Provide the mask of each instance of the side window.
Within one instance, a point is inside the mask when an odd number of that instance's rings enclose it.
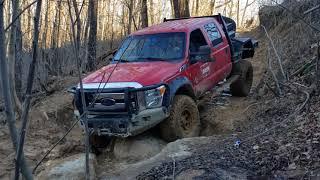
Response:
[[[189,48],[190,52],[198,52],[201,46],[203,46],[208,45],[203,35],[201,30],[199,29],[195,29],[197,30],[192,31],[190,35],[190,43]]]
[[[221,43],[222,41],[223,43],[223,40],[220,33],[217,28],[215,24],[214,23],[211,23],[204,25],[204,28],[206,31],[210,40],[211,41],[213,46],[215,46]]]

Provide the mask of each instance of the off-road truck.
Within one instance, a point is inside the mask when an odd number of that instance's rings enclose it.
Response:
[[[163,23],[142,29],[131,34],[124,40],[112,59],[110,64],[83,78],[83,86],[87,111],[87,117],[88,126],[93,135],[102,135],[127,137],[136,135],[158,125],[162,137],[169,142],[180,138],[198,136],[200,131],[200,118],[196,102],[207,92],[214,88],[219,82],[231,80],[230,85],[230,90],[233,96],[247,96],[252,85],[253,71],[251,63],[245,59],[253,57],[257,42],[249,38],[242,38],[236,37],[236,25],[233,20],[220,15],[173,19],[164,19]],[[83,111],[80,89],[79,85],[71,89],[74,94],[75,115],[79,118]],[[83,124],[83,118],[79,121]]]

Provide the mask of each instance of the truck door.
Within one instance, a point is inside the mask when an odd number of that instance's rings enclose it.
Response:
[[[189,60],[190,64],[189,68],[187,70],[187,75],[188,77],[192,82],[194,86],[196,93],[196,95],[200,95],[206,91],[207,91],[210,85],[210,83],[208,83],[208,78],[212,72],[211,65],[214,62],[209,62],[197,61],[197,59],[189,56]],[[197,53],[202,46],[208,46],[208,43],[201,30],[202,29],[196,29],[190,33],[189,44],[189,50],[190,54],[193,53]]]
[[[204,25],[204,29],[206,33],[206,36],[210,42],[209,44],[210,44],[212,51],[212,56],[215,60],[215,62],[211,64],[212,66],[211,68],[213,71],[210,76],[211,81],[213,84],[213,86],[217,83],[225,78],[226,78],[229,73],[228,69],[232,66],[231,61],[230,48],[227,41],[225,36],[223,32],[215,22],[211,22],[209,23]]]

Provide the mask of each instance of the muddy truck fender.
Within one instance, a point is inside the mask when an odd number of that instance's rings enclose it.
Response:
[[[173,80],[168,83],[169,91],[170,104],[172,103],[173,99],[176,95],[185,95],[189,96],[193,99],[196,100],[196,95],[195,95],[191,81],[186,77],[182,76],[184,77],[179,77]]]

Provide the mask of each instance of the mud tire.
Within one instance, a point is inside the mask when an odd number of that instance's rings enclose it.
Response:
[[[170,116],[160,124],[160,133],[163,139],[169,142],[171,142],[181,138],[191,137],[195,137],[199,135],[200,133],[200,118],[198,109],[196,104],[194,100],[190,97],[186,95],[176,95],[173,100],[173,104],[171,109]]]
[[[233,96],[246,97],[250,92],[253,80],[253,68],[251,62],[244,60],[242,60],[235,64],[234,65],[232,75],[240,75],[240,77],[234,82],[230,85],[230,89],[231,93]]]

